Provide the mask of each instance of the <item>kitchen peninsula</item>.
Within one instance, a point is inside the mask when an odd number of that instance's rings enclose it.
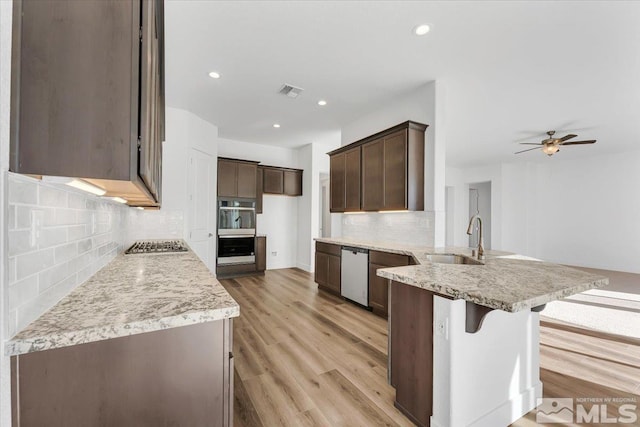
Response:
[[[239,316],[239,306],[191,250],[179,253],[120,255],[7,343],[6,354],[12,357],[13,411],[21,426],[108,425],[201,425],[232,426],[233,400],[232,318]]]
[[[508,425],[535,407],[542,394],[542,384],[539,378],[539,313],[547,303],[590,289],[605,286],[609,279],[571,268],[509,253],[488,251],[484,261],[473,259],[469,248],[428,248],[391,243],[321,238],[319,242],[410,256],[414,265],[379,269],[375,274],[389,280],[389,381],[396,390],[395,406],[418,425],[439,427]]]

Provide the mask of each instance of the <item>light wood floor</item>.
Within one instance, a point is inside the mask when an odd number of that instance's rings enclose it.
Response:
[[[387,321],[338,298],[318,291],[311,275],[298,269],[268,270],[264,276],[219,280],[241,306],[241,316],[234,321],[235,389],[235,426],[242,426],[409,426],[414,425],[393,407],[395,391],[387,382]],[[640,341],[576,328],[556,322],[543,321],[541,327],[541,376],[546,397],[635,397],[640,401]],[[513,424],[519,427],[538,425],[533,412]]]

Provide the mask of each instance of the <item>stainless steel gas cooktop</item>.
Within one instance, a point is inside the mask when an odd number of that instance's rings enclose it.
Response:
[[[148,241],[136,241],[131,247],[125,251],[125,254],[148,254],[171,253],[189,252],[189,250],[185,243],[180,240],[150,240]]]

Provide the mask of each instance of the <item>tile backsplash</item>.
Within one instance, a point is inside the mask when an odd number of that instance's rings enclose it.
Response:
[[[360,240],[381,240],[389,242],[402,243],[413,245],[434,246],[434,212],[421,211],[417,212],[374,213],[342,214],[342,237]]]
[[[11,336],[42,314],[77,286],[85,281],[122,251],[127,239],[127,223],[131,208],[77,191],[64,185],[48,184],[23,176],[10,173],[8,177],[8,277],[7,286],[9,322],[7,322],[7,336]]]

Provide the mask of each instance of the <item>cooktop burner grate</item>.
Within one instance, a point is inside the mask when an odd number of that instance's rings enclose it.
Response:
[[[152,241],[139,241],[134,243],[130,248],[125,251],[125,254],[135,254],[158,253],[166,253],[187,252],[188,249],[182,240],[154,240]]]

